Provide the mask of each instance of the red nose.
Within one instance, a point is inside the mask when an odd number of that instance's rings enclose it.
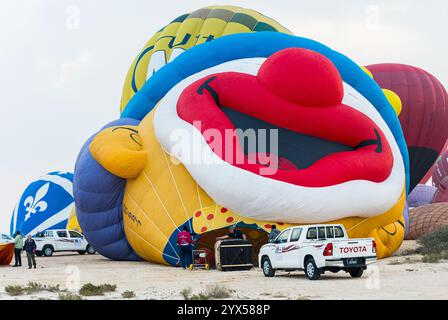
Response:
[[[343,88],[342,79],[335,65],[326,57],[316,52],[304,49],[296,48],[288,48],[274,54],[265,61],[261,67],[258,74],[259,81],[270,91],[274,94],[292,103],[302,105],[316,107],[329,106],[340,104],[343,98]]]

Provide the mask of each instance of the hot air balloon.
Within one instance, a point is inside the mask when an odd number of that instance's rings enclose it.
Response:
[[[136,94],[118,121],[111,123],[92,136],[82,148],[75,167],[74,192],[78,221],[88,241],[102,254],[112,259],[127,260],[141,259],[173,266],[179,263],[179,249],[176,245],[176,236],[185,225],[199,236],[198,247],[213,248],[214,240],[232,226],[244,229],[252,242],[260,245],[265,242],[273,223],[282,229],[288,226],[306,223],[343,223],[351,237],[375,237],[378,257],[388,257],[400,247],[405,231],[406,179],[408,174],[406,145],[396,113],[378,86],[358,65],[345,56],[315,41],[277,32],[258,32],[229,35],[189,49],[154,74]],[[281,161],[261,162],[270,152],[242,148],[234,138],[213,148],[210,144],[218,139],[205,138],[210,133],[233,128],[264,130],[276,128],[279,133],[279,148],[276,153]],[[243,158],[241,163],[219,151],[235,151]],[[255,154],[256,161],[252,163],[250,154]],[[201,129],[194,124],[198,121],[202,123]]]
[[[439,202],[448,202],[448,151],[445,151],[440,157],[434,166],[432,178],[433,186],[437,188],[436,193],[434,197],[434,202],[438,203]]]
[[[437,203],[433,204],[427,205],[417,208],[410,211],[409,216],[410,224],[407,239],[411,240],[415,240],[438,229],[443,227],[448,226],[448,203]]]
[[[422,181],[439,156],[448,138],[448,96],[444,87],[434,76],[423,70],[416,67],[399,64],[378,64],[365,67],[372,73],[375,80],[382,88],[387,90],[385,94],[391,97],[395,94],[401,99],[402,108],[399,118],[405,136],[409,151],[411,179],[410,191],[419,183],[426,183]]]
[[[123,112],[128,103],[135,94],[142,88],[145,83],[155,72],[168,63],[172,61],[182,53],[194,46],[209,42],[217,38],[227,35],[241,33],[267,31],[276,31],[291,34],[291,32],[272,19],[252,10],[234,6],[209,6],[180,16],[174,20],[151,37],[142,50],[135,59],[130,68],[127,74],[122,94],[121,105],[121,111]]]
[[[414,189],[409,195],[407,202],[410,209],[417,207],[423,206],[424,205],[431,204],[437,189],[433,186],[423,185],[417,185]]]
[[[10,234],[14,235],[16,231],[20,231],[24,235],[30,234],[33,235],[38,232],[42,232],[48,229],[65,229],[69,216],[73,206],[73,188],[72,184],[73,178],[73,174],[68,172],[59,171],[46,174],[29,184],[21,196],[12,214],[10,226]]]
[[[3,234],[0,234],[0,266],[3,265],[9,265],[11,262],[13,257],[14,251],[14,240],[8,236]]]

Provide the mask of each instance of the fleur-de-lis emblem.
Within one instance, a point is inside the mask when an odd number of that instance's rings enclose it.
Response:
[[[25,209],[27,213],[25,216],[25,221],[27,221],[31,216],[31,214],[35,214],[38,212],[43,212],[47,209],[48,205],[47,202],[42,200],[48,192],[50,183],[47,183],[37,190],[35,197],[31,196],[27,197],[24,202]]]

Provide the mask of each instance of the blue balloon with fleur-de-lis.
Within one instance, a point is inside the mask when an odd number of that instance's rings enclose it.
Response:
[[[50,229],[62,229],[66,227],[69,216],[73,206],[73,174],[65,171],[55,171],[47,174],[30,183],[21,196],[12,214],[10,226],[10,232],[13,236],[18,230],[24,235],[30,234],[32,235]]]

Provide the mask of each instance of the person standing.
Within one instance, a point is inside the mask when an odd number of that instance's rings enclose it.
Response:
[[[22,266],[21,255],[23,248],[23,238],[20,232],[21,231],[17,231],[14,238],[14,249],[15,263],[13,267],[20,267]]]
[[[180,249],[180,262],[183,269],[185,269],[191,265],[192,261],[192,248],[193,242],[191,234],[188,230],[188,226],[184,226],[182,231],[178,234],[177,239],[177,243]]]
[[[229,229],[229,234],[216,238],[216,240],[234,239],[245,240],[247,239],[246,235],[240,230],[235,228],[235,226],[230,226]]]
[[[31,235],[28,235],[23,248],[26,252],[29,270],[30,268],[31,270],[32,266],[36,269],[36,260],[35,258],[36,244],[34,240],[35,239],[32,239]]]
[[[272,225],[271,228],[271,232],[269,234],[268,239],[269,237],[269,242],[274,242],[277,237],[280,233],[281,232],[277,229],[276,225]]]

